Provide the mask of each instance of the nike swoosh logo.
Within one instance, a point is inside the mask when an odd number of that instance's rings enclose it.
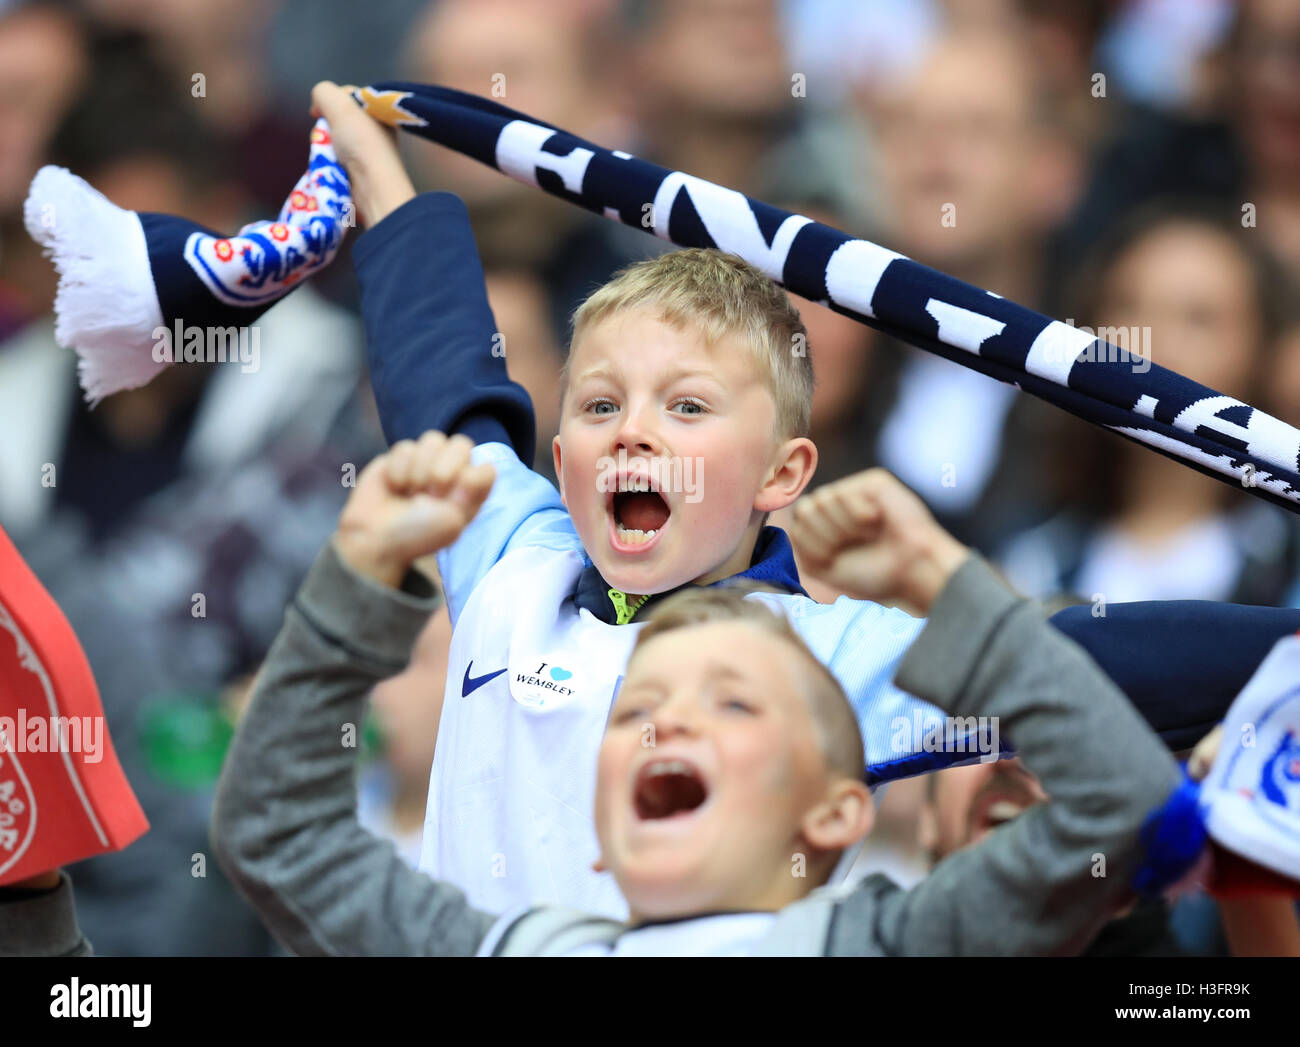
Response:
[[[507,671],[508,667],[474,678],[470,674],[472,667],[472,660],[466,669],[462,685],[462,697],[466,697],[479,688]]]

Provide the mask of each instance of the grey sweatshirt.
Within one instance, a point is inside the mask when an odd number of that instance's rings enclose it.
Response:
[[[796,905],[820,914],[767,950],[836,955],[1053,954],[1078,952],[1125,899],[1141,856],[1137,832],[1148,812],[1165,801],[1180,779],[1170,755],[1122,695],[1081,649],[1048,624],[1037,606],[1012,595],[974,555],[949,582],[896,675],[899,686],[957,716],[995,716],[1052,799],[944,861],[920,884],[906,891],[882,876],[871,876],[849,891],[821,892]],[[286,948],[303,955],[474,955],[491,934],[493,952],[563,953],[573,934],[517,933],[533,916],[569,932],[584,921],[543,909],[511,924],[471,907],[460,890],[409,868],[391,844],[372,835],[356,821],[356,750],[342,744],[349,725],[358,733],[369,689],[405,666],[416,638],[437,602],[380,586],[347,569],[329,545],[323,550],[293,604],[259,677],[222,774],[214,814],[212,841],[224,869]],[[593,919],[601,940],[616,940],[621,927]]]

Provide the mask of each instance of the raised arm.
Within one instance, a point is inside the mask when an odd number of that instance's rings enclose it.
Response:
[[[356,740],[370,688],[405,667],[414,641],[436,604],[430,588],[409,565],[453,541],[482,502],[492,482],[491,467],[469,465],[469,441],[433,433],[416,445],[403,443],[367,466],[341,517],[339,531],[321,553],[286,616],[285,623],[263,667],[220,778],[211,834],[220,864],[278,939],[300,955],[474,955],[495,919],[469,906],[462,892],[407,867],[392,844],[374,837],[356,820]]]
[[[891,909],[898,928],[909,928],[899,947],[915,953],[1048,954],[1078,952],[1132,895],[1131,884],[1144,855],[1138,833],[1147,815],[1165,801],[1181,780],[1168,752],[1122,694],[1082,650],[1047,623],[1038,607],[1011,594],[982,561],[972,557],[954,574],[931,609],[927,626],[899,669],[898,683],[959,717],[994,717],[1050,797],[983,841],[946,859],[913,891],[897,897]]]
[[[370,379],[388,442],[415,438],[428,429],[465,434],[478,443],[500,442],[509,445],[524,464],[531,465],[535,450],[535,420],[527,392],[508,377],[499,337],[487,299],[483,274],[464,203],[451,193],[427,193],[410,200],[356,240],[352,257],[360,288]]]
[[[361,220],[368,228],[354,245],[353,260],[360,284],[370,377],[385,434],[390,443],[416,439],[428,429],[467,437],[476,444],[476,462],[493,464],[501,481],[462,539],[439,555],[439,565],[453,625],[470,593],[489,568],[511,547],[520,543],[559,542],[567,548],[579,545],[555,487],[531,469],[535,447],[535,420],[527,391],[509,379],[466,210],[459,198],[445,192],[416,196],[398,155],[392,132],[364,114],[344,89],[324,82],[313,90],[314,112],[328,118],[337,155],[349,173]]]
[[[929,616],[924,629],[905,657],[896,678],[900,686],[959,718],[992,717],[1051,797],[980,843],[945,859],[920,885],[908,892],[866,888],[845,904],[871,906],[889,951],[925,954],[1044,954],[1077,952],[1131,893],[1132,878],[1143,857],[1138,831],[1147,815],[1166,800],[1181,779],[1167,751],[1120,692],[1080,648],[1048,624],[1037,606],[1012,594],[982,561],[938,528],[922,502],[889,474],[877,469],[820,490],[796,517],[795,538],[847,590],[866,599],[903,598]],[[853,941],[832,940],[832,952],[853,952]]]
[[[313,89],[313,112],[328,119],[336,153],[349,175],[364,232],[354,244],[352,258],[359,281],[371,382],[388,442],[417,438],[427,430],[466,434],[476,443],[507,443],[525,465],[534,461],[535,427],[532,406],[525,389],[509,379],[486,294],[483,273],[465,206],[453,193],[429,193],[417,197],[403,167],[392,132],[364,114],[345,90],[325,81]]]
[[[579,544],[555,486],[531,469],[535,439],[532,407],[525,390],[507,377],[503,358],[493,352],[494,327],[483,285],[483,277],[463,203],[451,194],[427,194],[409,201],[360,238],[353,253],[360,282],[371,381],[388,440],[415,439],[428,428],[472,439],[477,463],[492,463],[501,481],[460,541],[439,553],[438,562],[453,626],[462,607],[483,575],[514,543],[558,541],[568,548]]]

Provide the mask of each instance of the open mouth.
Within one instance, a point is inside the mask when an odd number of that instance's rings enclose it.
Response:
[[[689,815],[703,805],[708,797],[708,787],[699,770],[686,761],[677,759],[657,759],[650,761],[642,767],[635,780],[633,795],[634,806],[638,818],[645,821],[659,821]]]
[[[651,482],[648,478],[625,477],[620,479],[617,491],[611,493],[609,505],[616,544],[625,547],[643,546],[652,543],[667,523],[671,513],[668,503],[658,491],[653,489]]]

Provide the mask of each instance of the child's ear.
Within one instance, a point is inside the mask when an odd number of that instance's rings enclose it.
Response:
[[[811,440],[805,437],[798,437],[787,441],[776,451],[767,478],[754,499],[753,507],[756,511],[771,512],[784,508],[796,500],[810,481],[815,471],[818,459],[817,448]]]
[[[873,798],[865,783],[843,776],[832,783],[824,800],[806,814],[801,825],[803,836],[813,848],[826,851],[841,851],[857,843],[868,834],[873,824],[875,811]]]
[[[552,444],[554,469],[562,503],[567,507],[567,502],[565,495],[564,475],[562,469],[562,447],[559,435],[555,435]]]

